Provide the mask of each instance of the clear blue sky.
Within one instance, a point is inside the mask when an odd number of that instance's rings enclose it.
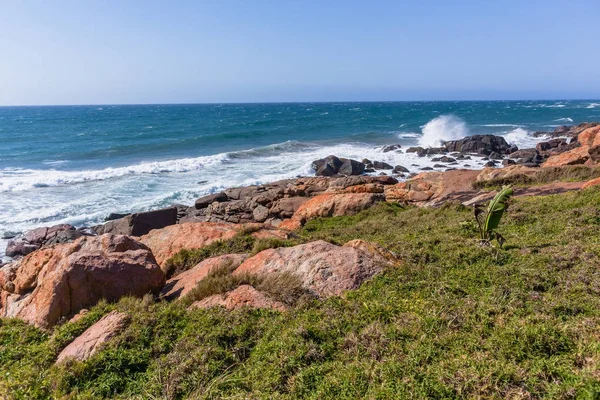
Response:
[[[436,0],[357,1],[347,0],[295,1],[275,0],[235,1],[160,1],[0,0],[0,105],[289,101],[382,100],[600,98],[600,0]]]

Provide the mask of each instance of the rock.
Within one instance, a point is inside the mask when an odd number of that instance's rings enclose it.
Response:
[[[170,258],[176,253],[183,249],[195,249],[203,247],[215,241],[229,239],[236,235],[242,227],[240,226],[226,223],[204,222],[196,223],[184,223],[170,226],[152,231],[140,238],[141,242],[150,248],[156,259],[159,265],[163,266],[166,260]]]
[[[425,150],[424,148],[419,146],[420,147],[409,147],[406,151],[406,153],[415,153],[420,154],[424,152]]]
[[[550,157],[544,162],[543,167],[554,167],[559,166],[574,165],[585,164],[590,158],[588,147],[579,147],[572,150],[560,154],[554,155]]]
[[[380,247],[361,241],[352,241],[343,246],[337,246],[320,240],[314,242],[286,248],[269,249],[261,252],[245,261],[234,271],[232,275],[247,274],[262,274],[289,273],[298,277],[301,281],[304,288],[310,291],[319,298],[324,298],[341,295],[344,291],[358,288],[362,283],[387,267],[394,265],[397,261],[393,255]]]
[[[372,163],[369,159],[365,158],[364,157],[361,162],[366,165],[368,164],[372,164]]]
[[[283,312],[287,310],[287,306],[281,302],[275,301],[270,298],[265,294],[257,290],[253,287],[249,285],[242,285],[237,288],[224,294],[219,294],[211,296],[195,302],[189,307],[190,309],[205,308],[209,308],[217,306],[225,307],[227,310],[231,310],[245,307],[261,309],[271,309]]]
[[[489,158],[492,160],[502,160],[503,158],[504,157],[500,154],[496,152],[492,152],[491,154],[490,152]]]
[[[373,164],[374,168],[377,170],[392,170],[394,167],[391,165],[387,163],[378,161],[374,161]]]
[[[270,214],[277,217],[283,219],[292,217],[299,207],[310,199],[307,197],[287,197],[278,200],[274,203],[270,210]]]
[[[5,254],[7,257],[16,258],[14,257],[24,256],[33,252],[41,247],[41,245],[31,244],[22,238],[20,238],[9,241],[5,250]]]
[[[495,167],[496,163],[496,162],[491,160],[487,162],[483,165],[486,167]]]
[[[532,136],[539,137],[543,136],[554,137],[563,137],[574,138],[578,136],[582,132],[585,130],[599,125],[599,122],[593,122],[591,123],[582,123],[577,125],[569,126],[560,126],[556,128],[553,132],[535,132]]]
[[[422,173],[405,182],[401,182],[395,185],[386,186],[384,194],[387,202],[397,202],[417,205],[418,206],[435,206],[443,203],[447,201],[462,201],[470,198],[478,192],[473,189],[473,184],[476,180],[479,171],[473,170],[455,170],[444,172],[432,172]]]
[[[284,221],[280,227],[286,229],[299,227],[307,221],[311,219],[322,217],[342,216],[353,215],[372,206],[377,203],[384,200],[384,196],[379,193],[343,193],[341,194],[323,194],[312,198],[300,206],[292,218],[293,222],[288,222]]]
[[[446,168],[446,165],[438,164],[434,164],[433,167],[436,168]]]
[[[531,148],[532,149],[524,149],[516,151],[517,152],[510,153],[508,157],[515,160],[517,164],[531,164],[538,165],[544,161],[544,157],[535,149]]]
[[[402,146],[399,144],[395,144],[391,145],[387,145],[382,148],[382,152],[385,153],[393,151],[397,151],[401,149]]]
[[[177,207],[170,207],[168,208],[131,214],[123,218],[107,222],[96,230],[98,234],[108,233],[118,235],[123,235],[142,236],[154,229],[159,229],[167,226],[176,224],[178,217],[178,211]]]
[[[533,176],[539,172],[539,168],[531,168],[521,165],[516,165],[512,166],[509,166],[505,168],[486,168],[480,171],[475,180],[475,182],[484,182],[494,180],[511,178],[517,176]]]
[[[115,301],[126,295],[141,297],[146,294],[160,290],[164,284],[165,278],[148,247],[130,237],[106,234],[95,237],[84,236],[72,243],[60,244],[50,248],[43,248],[32,253],[18,261],[13,274],[3,272],[13,285],[10,296],[0,296],[4,300],[0,306],[0,316],[20,318],[39,327],[46,328],[51,327],[63,318],[95,305],[101,299]]]
[[[129,213],[111,213],[103,220],[106,222],[123,218],[129,215]]]
[[[473,159],[469,156],[466,156],[462,154],[459,155],[455,157],[457,158],[455,159],[460,160],[470,160]]]
[[[582,189],[584,189],[595,186],[599,186],[600,184],[600,177],[587,181],[582,187]]]
[[[396,165],[393,170],[392,172],[395,173],[402,173],[400,172],[408,173],[410,172],[407,168],[401,165]]]
[[[72,225],[66,224],[60,224],[49,227],[42,227],[31,230],[24,233],[23,237],[11,240],[7,245],[5,253],[8,257],[13,257],[24,256],[46,245],[74,240],[83,234],[78,233]],[[72,231],[69,233],[63,233],[67,231]],[[56,237],[60,235],[58,239]]]
[[[376,172],[374,168],[365,168],[364,173],[372,173]]]
[[[436,157],[431,159],[432,162],[440,162],[451,163],[456,161],[456,159],[451,157],[445,156],[441,156],[443,157]]]
[[[502,161],[502,165],[504,166],[515,165],[516,163],[516,161],[509,159],[505,159]]]
[[[342,164],[338,170],[337,173],[344,175],[360,175],[364,172],[365,168],[364,164],[358,161],[349,159],[341,158]]]
[[[225,193],[223,192],[218,192],[220,193],[216,193],[205,196],[196,200],[195,203],[195,208],[198,209],[203,209],[207,207],[214,202],[223,202],[228,200],[229,199]]]
[[[536,144],[536,150],[541,153],[541,152],[545,152],[550,150],[553,149],[559,149],[559,148],[568,146],[568,142],[564,139],[559,139],[561,138],[557,139],[553,139],[546,142],[541,142]]]
[[[343,162],[336,156],[331,155],[325,158],[313,161],[312,165],[312,169],[316,170],[316,176],[331,176],[337,174],[337,173]]]
[[[253,217],[256,222],[264,222],[269,216],[269,209],[264,206],[260,205],[259,205],[253,209]]]
[[[427,171],[431,171],[434,169],[431,167],[423,167],[419,169],[422,169],[420,170]]]
[[[444,146],[447,150],[452,152],[471,153],[485,155],[489,155],[494,152],[501,154],[509,154],[517,149],[509,145],[503,137],[491,135],[474,135],[472,136],[468,136],[463,139],[445,142]]]
[[[166,300],[173,300],[182,298],[188,294],[192,289],[196,287],[198,282],[206,277],[214,269],[225,267],[236,268],[247,258],[247,254],[231,254],[222,256],[212,257],[205,260],[194,267],[168,280],[160,293],[160,297]]]
[[[124,329],[129,321],[129,316],[123,312],[112,311],[106,315],[86,330],[72,342],[64,348],[58,356],[56,363],[61,363],[68,359],[73,359],[79,361],[84,361],[88,359],[100,350],[108,341],[114,337]]]

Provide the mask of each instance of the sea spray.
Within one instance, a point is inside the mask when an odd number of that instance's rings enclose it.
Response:
[[[419,141],[419,145],[423,147],[437,147],[441,146],[443,142],[462,138],[469,135],[469,129],[464,121],[453,115],[441,115],[428,122],[422,129],[423,134]]]

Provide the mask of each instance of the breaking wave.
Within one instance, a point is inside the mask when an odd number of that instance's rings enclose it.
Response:
[[[462,138],[469,135],[469,130],[465,122],[459,118],[453,115],[441,115],[428,122],[422,129],[423,135],[419,140],[419,145],[423,147],[439,147],[443,142]]]

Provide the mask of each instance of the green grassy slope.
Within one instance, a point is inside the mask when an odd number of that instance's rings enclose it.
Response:
[[[402,267],[388,271],[341,298],[304,302],[287,313],[252,310],[225,311],[220,309],[187,311],[181,303],[155,303],[150,299],[124,299],[117,304],[99,304],[82,320],[60,326],[49,334],[14,320],[0,320],[0,392],[11,398],[39,398],[68,396],[74,398],[305,398],[315,399],[366,398],[599,398],[600,392],[600,189],[593,189],[545,197],[515,198],[499,229],[508,242],[502,250],[479,247],[475,240],[477,232],[470,209],[451,205],[433,211],[382,204],[358,215],[312,221],[300,233],[300,240],[324,239],[338,243],[357,238],[376,242],[397,253],[404,262]],[[113,308],[129,311],[133,323],[105,349],[86,362],[53,367],[54,359],[63,346],[104,314]]]

